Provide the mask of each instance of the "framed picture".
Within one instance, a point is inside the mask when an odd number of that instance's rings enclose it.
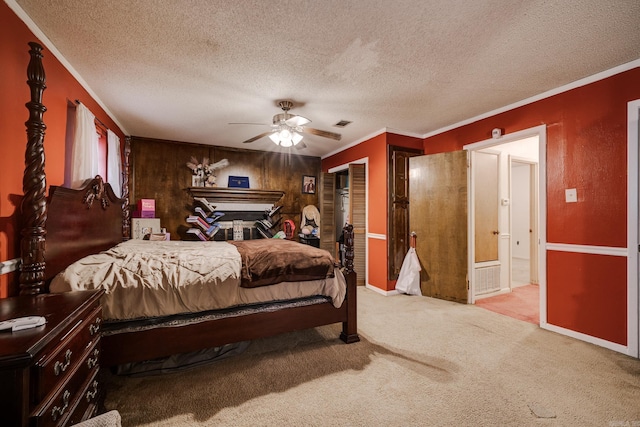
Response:
[[[303,175],[302,186],[302,193],[305,194],[315,194],[316,192],[316,177],[314,176]]]

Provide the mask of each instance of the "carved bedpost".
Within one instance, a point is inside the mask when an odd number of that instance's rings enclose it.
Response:
[[[347,282],[347,289],[345,302],[347,305],[347,320],[342,323],[342,331],[339,338],[346,343],[352,343],[360,341],[357,331],[357,273],[353,270],[354,248],[354,233],[352,224],[347,224],[343,229],[343,233],[345,249],[344,275]]]
[[[130,206],[129,194],[129,184],[130,168],[129,161],[131,149],[131,139],[128,135],[125,140],[123,164],[123,171],[122,198],[124,201],[122,208],[122,214],[123,220],[122,224],[123,230],[123,240],[129,240],[131,236],[131,222],[129,204]]]
[[[343,229],[343,233],[345,249],[345,274],[353,272],[354,264],[354,239],[353,224],[347,224]]]
[[[43,91],[46,87],[44,69],[42,63],[42,46],[34,42],[29,42],[31,58],[27,70],[28,82],[31,92],[31,101],[26,104],[29,111],[29,120],[25,122],[28,139],[25,154],[25,167],[23,179],[23,189],[24,195],[21,206],[21,212],[23,221],[21,245],[21,272],[19,278],[21,295],[45,293],[45,243],[47,211],[46,194],[45,156],[43,144],[46,126],[43,121],[43,115],[46,109],[42,102]]]

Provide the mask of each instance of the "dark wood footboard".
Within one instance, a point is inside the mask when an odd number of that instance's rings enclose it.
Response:
[[[355,307],[355,303],[345,299],[342,307],[336,308],[329,302],[300,307],[288,308],[273,312],[265,312],[213,320],[183,326],[161,327],[141,331],[115,334],[103,336],[101,362],[105,366],[110,366],[153,359],[215,347],[238,342],[245,341],[341,322],[343,323],[343,331],[339,337],[348,344],[360,341],[357,332],[349,332],[352,328],[352,324],[349,320],[349,309]]]

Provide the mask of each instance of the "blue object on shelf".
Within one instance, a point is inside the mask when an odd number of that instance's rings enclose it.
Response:
[[[249,188],[249,178],[247,177],[235,176],[229,176],[228,179],[228,187],[231,188]]]

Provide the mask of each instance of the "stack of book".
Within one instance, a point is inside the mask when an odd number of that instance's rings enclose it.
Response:
[[[225,215],[224,213],[215,211],[215,206],[211,205],[205,198],[193,198],[205,207],[207,211],[206,211],[200,206],[195,207],[194,210],[197,215],[190,215],[185,221],[196,226],[187,230],[187,233],[193,234],[201,240],[206,241],[213,239],[213,238],[220,228],[220,224],[217,223],[218,219]]]
[[[278,226],[282,218],[279,212],[282,207],[282,205],[278,206],[274,206],[270,211],[265,211],[264,218],[256,221],[256,228],[259,234],[264,238],[271,238],[279,231]]]

